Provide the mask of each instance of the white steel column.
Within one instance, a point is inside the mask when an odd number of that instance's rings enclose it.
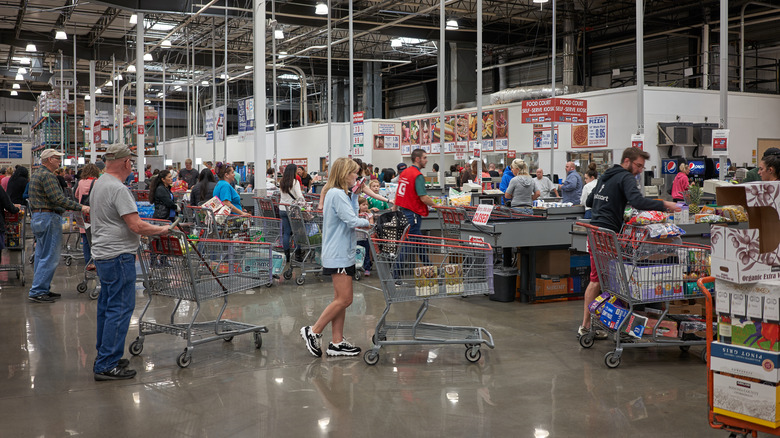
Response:
[[[136,36],[136,131],[137,139],[136,143],[137,147],[136,152],[138,156],[137,166],[139,183],[143,182],[145,178],[145,140],[144,93],[145,88],[144,83],[144,14],[140,12],[137,13]]]
[[[552,42],[551,65],[551,99],[556,98],[556,40],[557,36],[556,31],[556,1],[552,0]],[[553,177],[554,173],[554,158],[555,146],[557,143],[557,139],[555,135],[555,121],[552,117],[551,124],[551,130],[550,137],[551,141],[550,148],[550,176]],[[565,179],[565,173],[563,173]]]
[[[719,62],[720,102],[720,129],[728,129],[728,56],[729,52],[728,45],[728,0],[720,0],[720,23],[719,31],[720,37],[719,48],[720,64]],[[727,171],[727,155],[720,155],[720,166],[719,179],[724,181]]]
[[[212,102],[211,106],[212,112],[212,144],[213,148],[212,161],[216,163],[216,116],[217,96],[216,73],[216,33],[215,18],[212,16]],[[263,28],[265,28],[265,23],[263,23]],[[263,107],[265,107],[265,102],[263,102]],[[263,6],[264,8],[264,1]]]
[[[331,41],[331,0],[327,0],[328,9],[327,24],[327,97],[327,105],[328,109],[327,120],[327,137],[328,152],[327,156],[328,176],[330,169],[330,165],[332,161],[332,142],[331,138],[332,120],[332,74],[331,70],[332,66]]]
[[[227,122],[228,100],[228,29],[228,15],[227,0],[225,0],[225,12],[224,49],[224,72],[225,76],[224,83],[224,100],[223,131],[223,162],[227,162]],[[264,35],[261,36],[264,40]]]
[[[265,10],[265,0],[253,0],[254,8],[253,26],[254,30],[253,46],[253,79],[254,103],[253,107],[255,123],[254,136],[255,174],[254,186],[258,195],[264,196],[266,191],[265,177],[266,165],[266,129],[267,121],[265,75],[266,68],[265,55],[265,38],[263,37],[266,33]]]
[[[445,152],[444,148],[445,140],[445,80],[445,29],[446,23],[445,4],[444,0],[440,0],[440,32],[439,53],[438,64],[439,62],[438,81],[439,89],[438,103],[440,115],[439,128],[440,159],[438,180],[443,194],[444,194],[444,186]],[[481,64],[477,67],[481,71]]]
[[[271,84],[273,88],[272,92],[273,118],[273,139],[274,161],[276,161],[278,154],[278,140],[277,133],[279,126],[278,119],[277,72],[276,67],[277,63],[276,42],[276,38],[275,34],[277,26],[275,11],[275,0],[271,0],[272,14],[272,34],[271,38],[272,46],[272,79]]]
[[[112,74],[110,80],[111,85],[112,83],[112,107],[111,111],[113,123],[111,128],[113,132],[112,144],[117,142],[117,124],[116,101],[116,91],[118,84],[115,80],[116,74],[116,63],[114,55],[112,53]]]
[[[190,101],[191,93],[191,85],[189,81],[187,81],[186,90],[186,101],[187,129],[187,156],[191,158],[191,142],[192,138],[191,107]],[[190,45],[189,30],[186,33],[186,38],[187,40],[185,49],[186,53],[186,62],[189,69],[190,67]]]
[[[483,5],[482,0],[477,0],[477,82],[476,86],[477,98],[477,139],[480,150],[480,156],[478,159],[478,164],[477,175],[474,176],[474,182],[481,181],[482,164],[482,131],[483,127],[482,112],[482,92],[483,84],[482,80],[483,66],[482,38],[483,24],[483,18],[482,9]],[[465,163],[468,170],[469,163]]]
[[[62,50],[59,50],[60,56],[60,122],[60,152],[65,153],[65,127],[66,121],[64,115],[64,107],[62,104],[65,98],[64,91],[64,56]]]
[[[167,94],[166,75],[166,63],[167,59],[163,57],[162,74],[162,106],[161,131],[162,137],[160,143],[161,145],[162,155],[165,156],[167,151],[166,150],[165,143],[166,139],[165,135],[166,123],[166,98]],[[187,157],[190,157],[189,150]]]
[[[85,122],[89,124],[90,139],[85,138],[85,145],[88,141],[90,145],[90,155],[91,161],[94,161],[94,156],[96,152],[96,147],[94,143],[95,133],[95,116],[97,108],[96,96],[95,71],[95,66],[96,64],[94,60],[89,60],[89,73],[90,89],[89,94],[90,98],[89,113],[89,118]],[[76,161],[78,161],[78,149],[75,154]],[[87,151],[85,147],[84,156],[87,157]]]
[[[644,36],[643,28],[644,20],[644,0],[636,0],[636,53],[637,75],[637,128],[636,135],[644,134],[644,88],[645,84],[644,65],[644,52],[643,48]]]
[[[354,114],[355,110],[354,105],[354,41],[353,18],[353,0],[349,0],[348,32],[349,44],[349,103],[350,109],[349,114],[350,118],[349,137],[349,148],[350,154],[352,153],[355,135],[354,130]],[[368,143],[365,131],[363,136],[364,151]]]
[[[74,25],[73,42],[73,102],[74,129],[73,134],[74,150],[77,154],[78,144],[77,140],[78,138],[78,117],[79,115],[77,109],[78,96],[77,89],[77,59],[76,30]],[[67,154],[67,148],[65,152]]]

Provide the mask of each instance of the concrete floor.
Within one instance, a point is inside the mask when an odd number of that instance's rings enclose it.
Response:
[[[164,334],[147,336],[142,355],[127,356],[138,377],[128,381],[94,382],[93,373],[96,301],[76,292],[84,264],[76,261],[71,267],[60,264],[52,291],[64,294],[57,304],[38,304],[27,301],[27,288],[21,287],[13,272],[0,272],[0,364],[5,371],[0,380],[0,437],[316,437],[321,436],[368,437],[534,437],[549,432],[549,437],[727,437],[728,433],[711,429],[707,422],[706,366],[700,361],[698,347],[685,354],[677,348],[626,350],[620,368],[606,369],[603,359],[611,344],[605,340],[588,349],[580,348],[575,335],[582,309],[582,301],[539,304],[499,303],[482,296],[433,300],[426,320],[443,324],[483,326],[493,334],[496,349],[482,348],[483,356],[476,365],[466,361],[463,345],[382,347],[378,364],[370,367],[359,358],[312,358],[299,337],[299,327],[313,323],[332,296],[332,284],[310,277],[302,287],[291,281],[230,296],[227,316],[235,320],[268,326],[261,350],[255,349],[251,335],[238,336],[231,342],[216,341],[195,348],[190,367],[182,370],[174,362],[185,346],[183,339]],[[358,345],[366,349],[385,304],[376,276],[355,283],[354,303],[347,313],[346,334]],[[172,300],[156,298],[148,316],[161,321],[169,319]],[[391,317],[406,320],[413,317],[419,303],[394,304]],[[140,288],[127,345],[138,335],[137,319],[146,299]],[[215,318],[220,302],[206,302],[202,317]],[[194,306],[186,302],[178,313],[188,315]],[[28,288],[33,269],[27,264]],[[8,264],[8,251],[3,252],[3,264]]]

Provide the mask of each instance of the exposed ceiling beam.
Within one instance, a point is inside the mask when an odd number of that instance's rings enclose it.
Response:
[[[87,36],[88,40],[88,47],[93,47],[96,42],[120,14],[121,10],[117,8],[107,8],[102,15],[97,21],[92,29]]]

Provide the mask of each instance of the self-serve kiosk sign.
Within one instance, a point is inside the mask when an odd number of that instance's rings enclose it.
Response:
[[[587,101],[582,99],[560,98],[550,98],[546,99],[528,100],[522,102],[522,106],[521,110],[523,123],[541,123],[554,121],[558,123],[583,123],[587,121]]]

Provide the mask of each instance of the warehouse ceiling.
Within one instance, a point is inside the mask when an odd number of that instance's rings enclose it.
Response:
[[[229,77],[235,81],[250,80],[253,50],[252,0],[187,1],[175,0],[0,0],[0,90],[10,90],[13,83],[22,84],[20,97],[32,98],[31,92],[47,89],[49,76],[59,74],[61,56],[66,72],[71,73],[75,38],[79,92],[87,92],[89,60],[95,60],[99,87],[110,80],[114,66],[128,81],[127,66],[135,60],[136,25],[129,22],[135,9],[145,11],[144,50],[151,53],[154,60],[147,62],[147,81],[160,81],[164,65],[168,81],[211,81],[213,64],[220,75],[224,70],[224,51],[227,44]],[[439,39],[439,0],[354,0],[354,50],[356,77],[360,77],[363,61],[381,62],[384,89],[435,80]],[[483,0],[483,67],[548,57],[551,46],[551,2],[540,5],[528,0]],[[327,73],[327,16],[315,14],[315,0],[265,1],[268,19],[274,18],[266,36],[267,62],[271,63],[273,29],[281,30],[285,38],[275,39],[279,65],[301,68],[311,82],[321,82]],[[558,0],[557,5],[558,53],[561,54],[566,19],[570,22],[578,56],[586,56],[594,49],[632,47],[635,33],[635,1],[618,0]],[[704,23],[710,23],[713,31],[718,32],[719,0],[646,0],[644,32],[648,39],[672,35],[700,39]],[[335,78],[348,77],[348,1],[331,0],[332,71]],[[476,44],[476,0],[445,0],[447,19],[457,20],[458,28],[446,31],[446,41],[468,49]],[[754,5],[747,9],[747,19],[758,23],[749,27],[750,48],[778,46],[780,28],[774,24],[780,17],[780,10]],[[748,1],[729,1],[730,26],[737,31],[740,10]],[[14,81],[20,66],[29,70],[22,81]],[[65,30],[68,40],[55,40],[55,30]],[[37,52],[25,52],[29,43],[35,44]],[[172,45],[168,48],[160,46],[166,37]]]

